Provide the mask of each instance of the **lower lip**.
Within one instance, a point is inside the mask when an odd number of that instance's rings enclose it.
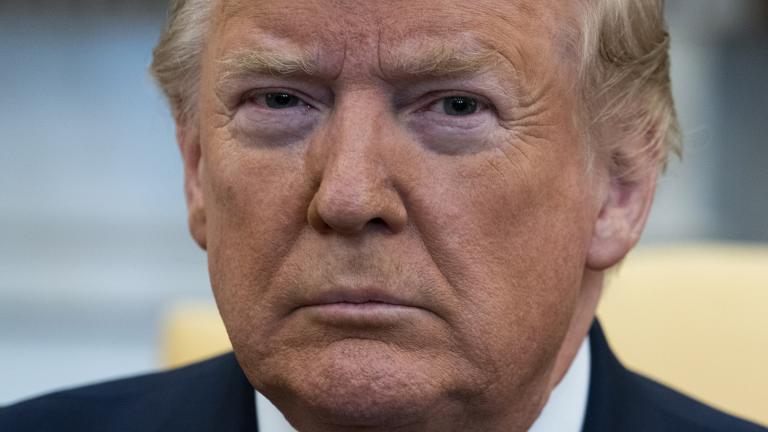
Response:
[[[301,308],[314,319],[331,324],[349,326],[376,326],[391,325],[417,313],[424,312],[420,308],[395,304],[377,302],[353,303],[342,302],[336,303],[308,306]]]

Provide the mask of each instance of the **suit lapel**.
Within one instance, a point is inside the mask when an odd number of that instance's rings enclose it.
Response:
[[[626,420],[634,407],[631,400],[632,386],[628,379],[629,373],[621,364],[611,351],[599,322],[595,320],[590,331],[591,365],[589,394],[583,432],[603,432],[614,431],[631,432],[636,430],[631,423],[627,424]]]

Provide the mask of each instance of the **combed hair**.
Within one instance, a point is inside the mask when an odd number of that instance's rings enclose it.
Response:
[[[215,0],[171,0],[167,20],[158,43],[153,51],[153,60],[150,67],[150,71],[156,82],[167,98],[174,116],[178,122],[187,122],[194,116],[199,87],[201,57],[205,46]]]
[[[600,154],[605,157],[613,174],[619,178],[631,182],[648,166],[665,167],[670,154],[681,156],[682,151],[680,131],[672,95],[670,77],[670,38],[664,21],[664,0],[597,0],[586,3],[583,26],[581,75],[583,98],[587,107],[588,131],[599,131]]]
[[[670,41],[664,18],[664,0],[583,0],[584,11],[581,29],[581,57],[580,70],[582,97],[584,101],[588,140],[600,143],[595,153],[604,158],[614,176],[630,182],[648,166],[664,167],[670,154],[681,154],[680,132],[671,92],[669,51]],[[154,52],[151,73],[166,96],[177,121],[186,122],[195,117],[198,94],[201,56],[205,46],[215,0],[171,0],[167,22]],[[644,143],[639,147],[628,143]]]

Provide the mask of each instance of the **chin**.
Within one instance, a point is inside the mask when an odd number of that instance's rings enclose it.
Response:
[[[323,430],[322,424],[332,428],[354,427],[391,428],[418,424],[446,408],[447,390],[444,386],[445,377],[435,376],[435,372],[443,369],[436,366],[434,359],[399,350],[379,341],[360,339],[344,339],[325,347],[275,357],[261,367],[263,390],[286,415],[289,421],[303,430]],[[280,394],[268,394],[271,388],[275,389]]]

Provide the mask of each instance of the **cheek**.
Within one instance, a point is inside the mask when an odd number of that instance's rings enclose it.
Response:
[[[233,341],[250,334],[253,330],[252,317],[268,318],[273,311],[268,302],[263,301],[268,282],[274,275],[306,223],[306,206],[309,187],[302,174],[302,158],[299,154],[281,149],[257,149],[223,142],[206,155],[205,194],[209,273],[216,300]]]
[[[513,164],[511,157],[499,153],[492,155],[477,155],[467,159],[458,168],[459,175],[434,176],[436,194],[433,199],[424,202],[421,224],[425,243],[438,266],[461,300],[454,321],[460,323],[462,334],[468,347],[482,341],[486,344],[476,350],[496,353],[496,359],[518,360],[516,364],[527,364],[525,359],[552,357],[565,332],[580,286],[589,236],[588,203],[581,198],[585,176],[582,164],[576,159],[544,157],[530,152],[526,163]],[[434,167],[432,172],[440,172],[439,167]]]

